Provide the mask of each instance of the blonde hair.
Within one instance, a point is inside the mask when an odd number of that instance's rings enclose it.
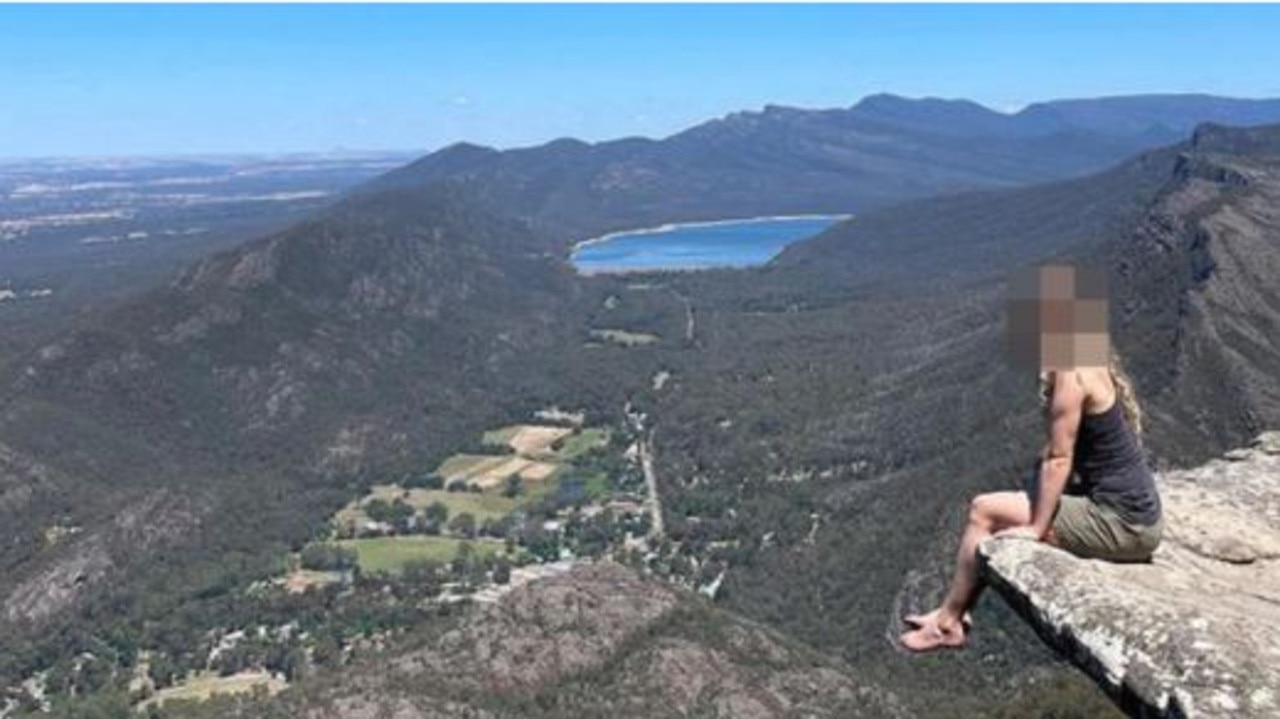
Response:
[[[1120,403],[1127,423],[1140,441],[1143,429],[1143,415],[1134,390],[1132,381],[1124,370],[1120,358],[1112,348],[1109,355],[1108,372],[1117,394],[1116,401]],[[1038,384],[1040,399],[1043,408],[1047,410],[1052,398],[1053,387],[1047,371],[1040,371],[1038,379]]]
[[[1136,436],[1140,441],[1143,429],[1143,415],[1134,390],[1132,381],[1124,370],[1120,359],[1113,349],[1110,354],[1109,371],[1110,377],[1117,391],[1117,401],[1121,403],[1127,422]]]

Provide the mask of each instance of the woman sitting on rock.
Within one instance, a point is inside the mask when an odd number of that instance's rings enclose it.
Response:
[[[1048,265],[1017,275],[1011,283],[1008,322],[1014,364],[1038,368],[1048,433],[1037,471],[1031,474],[1022,490],[982,494],[972,499],[967,526],[961,540],[951,587],[941,606],[930,613],[903,618],[913,628],[900,636],[901,645],[913,652],[964,646],[969,612],[981,590],[977,572],[976,547],[989,536],[1014,537],[1043,541],[1082,557],[1119,561],[1147,561],[1159,543],[1163,526],[1160,498],[1140,448],[1141,414],[1131,386],[1111,349],[1107,332],[1107,304],[1104,283],[1092,273],[1066,265]],[[1078,475],[1080,493],[1063,494],[1073,470]]]

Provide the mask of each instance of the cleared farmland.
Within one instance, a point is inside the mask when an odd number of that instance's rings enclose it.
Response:
[[[444,490],[415,488],[407,489],[393,483],[373,486],[368,495],[357,502],[353,502],[336,514],[335,521],[339,524],[359,524],[369,519],[363,506],[374,500],[381,500],[389,503],[399,499],[407,503],[416,511],[420,511],[437,502],[444,504],[449,510],[450,516],[465,513],[471,514],[479,521],[501,518],[516,508],[518,501],[496,493],[453,492]]]
[[[500,552],[506,547],[502,541],[489,539],[468,540],[451,537],[408,535],[344,540],[334,542],[336,546],[355,550],[361,571],[369,573],[400,573],[407,564],[420,561],[447,562],[456,557],[462,544],[469,543],[478,555],[495,554]]]
[[[274,694],[284,689],[288,684],[282,679],[263,671],[249,671],[223,677],[211,672],[190,677],[178,684],[160,690],[153,696],[141,704],[140,709],[172,701],[203,701],[217,694],[248,694],[256,690]]]

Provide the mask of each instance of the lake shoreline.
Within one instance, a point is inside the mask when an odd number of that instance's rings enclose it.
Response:
[[[570,260],[582,248],[607,242],[622,236],[632,236],[665,234],[688,228],[711,227],[738,224],[791,221],[816,220],[831,220],[833,224],[853,218],[853,213],[836,213],[831,214],[778,215],[701,221],[666,223],[654,227],[615,231],[574,243],[570,248]]]

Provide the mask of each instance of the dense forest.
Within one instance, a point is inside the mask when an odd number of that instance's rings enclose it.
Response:
[[[141,656],[166,656],[146,670],[161,685],[190,670],[262,668],[298,683],[270,706],[297,708],[349,673],[357,689],[383,652],[420,646],[451,623],[475,621],[465,607],[423,609],[441,581],[493,581],[500,568],[478,556],[399,577],[356,577],[350,587],[286,595],[253,589],[326,534],[333,514],[381,481],[412,482],[485,431],[554,406],[581,410],[590,423],[626,428],[642,415],[652,446],[666,535],[633,568],[693,588],[722,577],[713,607],[692,604],[689,617],[620,650],[620,657],[666,638],[722,647],[714,627],[749,622],[785,636],[784,665],[830,664],[912,715],[1018,712],[1088,706],[1100,695],[1077,681],[995,600],[980,606],[975,644],[966,655],[910,660],[891,649],[899,614],[936,596],[969,495],[1015,484],[1040,442],[1032,378],[1016,375],[1002,360],[1003,277],[1025,263],[1053,257],[1101,264],[1112,276],[1116,339],[1147,401],[1153,462],[1191,463],[1280,420],[1274,273],[1280,130],[1205,127],[1185,143],[1143,155],[1099,175],[1025,189],[970,193],[865,212],[755,270],[579,277],[552,247],[572,229],[507,216],[466,179],[358,193],[298,226],[207,259],[141,299],[96,315],[4,366],[6,403],[0,427],[4,683],[25,710],[34,700],[16,687],[37,673],[67,716],[108,716],[124,702]],[[556,677],[546,692],[509,697],[512,706],[474,706],[537,717],[570,708],[605,713],[628,685],[616,665]],[[209,664],[210,644],[219,634],[261,626],[258,637]],[[601,340],[601,329],[650,334],[658,341],[636,346]],[[309,551],[308,564],[345,570],[350,557]],[[1207,376],[1219,377],[1217,397],[1201,388]]]

